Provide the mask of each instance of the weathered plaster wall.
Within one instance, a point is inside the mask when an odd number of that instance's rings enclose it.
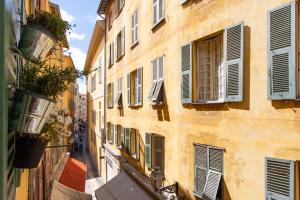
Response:
[[[123,116],[116,107],[108,109],[107,121],[116,124],[120,124],[125,127],[138,129],[143,140],[145,140],[145,132],[151,132],[165,136],[165,167],[166,185],[171,184],[178,181],[181,188],[189,198],[194,199],[193,191],[194,187],[194,154],[193,143],[207,144],[225,148],[224,161],[225,199],[240,200],[264,199],[265,187],[265,165],[264,161],[266,156],[295,160],[300,160],[300,106],[299,102],[273,101],[267,100],[267,11],[290,1],[287,0],[195,0],[181,6],[178,1],[170,0],[165,0],[165,21],[155,31],[151,31],[152,25],[152,1],[135,0],[137,1],[126,1],[125,6],[119,16],[114,20],[112,28],[108,33],[108,45],[112,42],[116,34],[125,26],[125,56],[111,68],[107,70],[107,83],[114,81],[116,95],[118,78],[123,77]],[[180,96],[180,47],[185,44],[222,30],[226,27],[234,24],[244,20],[245,30],[244,87],[244,101],[240,103],[232,103],[182,106]],[[146,99],[152,83],[152,66],[151,61],[164,54],[164,106],[159,108],[153,108],[148,100]],[[143,66],[143,106],[138,108],[128,108],[127,104],[126,83],[126,75],[140,66]],[[131,15],[137,8],[139,19],[138,24],[139,44],[131,50]],[[113,2],[109,10],[114,9],[115,3]],[[109,58],[107,53],[107,62]]]

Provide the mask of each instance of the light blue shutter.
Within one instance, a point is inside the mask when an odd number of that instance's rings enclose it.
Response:
[[[294,0],[292,2],[284,5],[278,8],[273,9],[268,12],[268,70],[269,68],[268,77],[268,90],[269,88],[268,95],[269,99],[273,100],[290,99],[296,99],[296,74],[295,76],[296,68],[296,35],[295,37],[296,29],[295,31],[296,23],[296,4]]]
[[[192,44],[188,44],[186,45],[181,47],[181,102],[184,103],[191,103],[192,101]]]
[[[130,132],[131,132],[130,128],[126,128],[125,131],[125,145],[128,152],[131,152],[131,145]]]
[[[139,106],[143,105],[142,104],[142,97],[143,99],[142,91],[143,93],[142,88],[142,75],[143,77],[142,71],[142,67],[140,67],[137,71],[137,101]]]
[[[150,133],[146,133],[145,136],[145,163],[148,168],[152,168],[152,135]]]
[[[266,158],[265,163],[265,170],[266,170],[265,174],[266,178],[265,177],[266,184],[265,182],[266,192],[266,200],[294,200],[294,168],[295,162],[290,160],[286,160],[271,158]]]
[[[224,44],[224,48],[226,76],[226,95],[225,100],[228,102],[238,102],[243,101],[243,79],[244,45],[244,23],[242,22],[226,28],[225,27]]]
[[[125,27],[123,27],[123,29],[121,31],[121,56],[125,55]]]
[[[124,148],[125,144],[125,140],[124,129],[125,128],[121,127],[121,147]]]
[[[129,108],[131,105],[131,75],[129,72],[127,75],[127,101]]]
[[[205,182],[206,184],[207,165],[207,146],[201,145],[195,145],[194,148],[194,162],[195,166],[194,173],[194,188],[195,192],[197,192],[201,194],[204,192]]]

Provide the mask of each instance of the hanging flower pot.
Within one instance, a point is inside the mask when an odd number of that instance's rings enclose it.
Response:
[[[17,137],[16,142],[15,155],[13,164],[15,168],[36,168],[38,165],[41,159],[49,141],[44,139],[40,137],[36,134],[24,134],[21,136]]]
[[[14,102],[10,123],[10,128],[20,133],[35,134],[39,134],[43,127],[54,105],[55,101],[44,96],[31,92],[20,90],[18,89],[13,100],[13,104]]]
[[[55,41],[54,35],[42,26],[34,24],[30,24],[25,26],[24,25],[22,32],[19,44],[19,48],[22,53],[23,56],[28,59],[31,58],[36,58],[40,57],[42,58],[46,56],[54,45]]]

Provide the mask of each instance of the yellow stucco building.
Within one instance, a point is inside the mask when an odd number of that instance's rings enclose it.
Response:
[[[298,2],[287,0],[217,0],[157,0],[149,1],[101,0],[98,10],[98,15],[105,15],[105,29],[104,48],[106,61],[105,88],[107,112],[105,116],[106,137],[102,136],[104,152],[104,179],[108,181],[119,173],[125,160],[141,173],[148,177],[153,186],[157,189],[179,182],[179,196],[188,199],[219,199],[230,200],[275,199],[299,199],[300,126],[299,121],[299,70],[298,55],[299,49]],[[98,110],[98,101],[89,104],[89,135],[93,139],[93,123],[90,123],[93,109]],[[89,90],[90,99],[94,97],[94,92]],[[90,142],[91,149],[96,148]],[[98,48],[103,46],[102,41]]]

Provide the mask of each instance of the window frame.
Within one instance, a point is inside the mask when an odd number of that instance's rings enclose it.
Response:
[[[165,18],[165,7],[164,2],[165,4],[164,0],[155,0],[157,1],[153,1],[152,10],[153,8],[152,16],[153,14],[152,22],[152,26],[153,24],[152,30],[160,24]],[[162,15],[163,16],[159,17],[159,11],[161,7],[162,11]],[[161,5],[160,3],[161,1]]]
[[[146,133],[145,136],[145,158],[146,166],[151,170],[155,170],[163,174],[164,174],[165,162],[165,138],[164,136],[152,133]],[[157,163],[155,154],[156,148],[155,144],[155,140],[159,140],[157,139],[161,139],[164,141],[162,142],[163,146],[161,151],[162,155],[162,159],[161,161],[162,165],[160,168],[156,168],[155,163]],[[150,148],[150,152],[149,150],[150,156],[150,163],[147,163],[147,155],[146,148]],[[147,135],[148,135],[150,142],[150,144],[147,144],[146,139],[147,141]]]
[[[136,45],[137,45],[139,41],[138,40],[138,10],[135,10],[131,16],[131,48],[132,48]]]
[[[161,56],[156,58],[151,62],[152,64],[152,75],[153,73],[152,80],[153,78],[152,83],[148,96],[148,101],[149,99],[152,103],[152,105],[155,104],[162,104],[163,102],[164,78],[164,56]],[[158,101],[158,98],[161,98],[157,95],[162,95],[161,100]],[[156,96],[156,98],[154,99],[152,98]],[[160,62],[161,60],[161,64]],[[158,90],[160,91],[157,91]],[[163,94],[160,94],[161,93]]]

